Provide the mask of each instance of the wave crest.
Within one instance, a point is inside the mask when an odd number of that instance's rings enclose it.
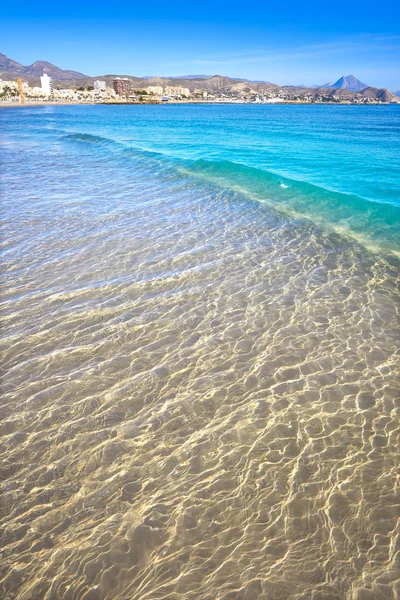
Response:
[[[160,166],[170,169],[178,176],[189,176],[199,181],[239,192],[249,199],[263,203],[294,217],[310,219],[320,226],[334,231],[342,236],[350,236],[371,249],[391,251],[398,255],[398,225],[400,221],[400,206],[371,200],[360,196],[330,190],[314,184],[282,176],[272,172],[227,160],[214,161],[205,159],[191,160],[172,157],[159,152],[144,150],[127,143],[96,135],[84,133],[71,133],[62,137],[63,140],[91,144],[127,154],[132,158],[152,159],[158,171]]]

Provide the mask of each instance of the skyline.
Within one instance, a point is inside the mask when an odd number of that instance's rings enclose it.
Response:
[[[149,6],[129,4],[125,1],[88,3],[81,7],[73,0],[66,7],[47,2],[18,4],[18,9],[9,5],[3,8],[0,29],[3,52],[24,65],[40,60],[46,60],[64,69],[72,69],[93,76],[110,73],[143,76],[171,76],[195,74],[218,75],[274,82],[280,85],[321,85],[350,73],[373,87],[384,87],[396,91],[400,89],[400,36],[396,30],[400,10],[394,2],[386,3],[384,12],[378,13],[372,2],[341,2],[335,4],[335,14],[329,14],[326,8],[313,0],[305,6],[292,2],[286,3],[284,8],[274,5],[266,6],[257,0],[252,0],[244,10],[240,3],[222,1],[214,5],[208,0],[197,6],[187,6],[176,0],[164,4],[158,0]]]

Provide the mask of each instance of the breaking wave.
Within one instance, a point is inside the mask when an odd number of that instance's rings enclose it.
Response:
[[[192,160],[175,158],[162,153],[138,148],[129,143],[117,141],[105,137],[83,133],[74,133],[63,136],[62,140],[96,145],[121,154],[130,158],[153,160],[160,166],[174,172],[176,176],[189,176],[203,182],[239,192],[247,198],[270,206],[279,211],[301,219],[310,219],[319,226],[344,236],[349,236],[370,249],[377,251],[383,251],[399,254],[398,233],[398,225],[400,221],[400,206],[328,189],[307,182],[289,178],[269,171],[226,160],[215,161],[206,159]]]

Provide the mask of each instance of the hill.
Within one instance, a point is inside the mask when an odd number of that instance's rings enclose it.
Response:
[[[0,79],[15,79],[19,76],[30,83],[38,83],[41,75],[45,72],[56,81],[67,81],[75,79],[85,79],[89,77],[82,73],[71,70],[64,70],[46,61],[37,61],[27,67],[11,59],[4,54],[0,54]]]

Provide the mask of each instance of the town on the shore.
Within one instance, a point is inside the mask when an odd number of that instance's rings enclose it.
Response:
[[[139,78],[135,77],[108,75],[94,79],[72,71],[63,71],[48,63],[35,63],[29,67],[19,66],[16,72],[0,72],[0,105],[53,103],[76,104],[150,104],[173,103],[250,103],[254,104],[293,103],[379,104],[400,103],[400,97],[384,88],[380,89],[365,85],[353,76],[343,77],[335,83],[309,87],[301,86],[280,86],[266,82],[253,82],[242,79],[234,79],[222,76],[197,76],[162,78],[158,77]],[[47,65],[58,73],[60,78],[55,79],[42,68],[40,76],[24,78],[24,73],[33,68],[37,70],[43,65]],[[2,55],[9,63],[18,64]],[[67,80],[65,74],[75,78]]]

